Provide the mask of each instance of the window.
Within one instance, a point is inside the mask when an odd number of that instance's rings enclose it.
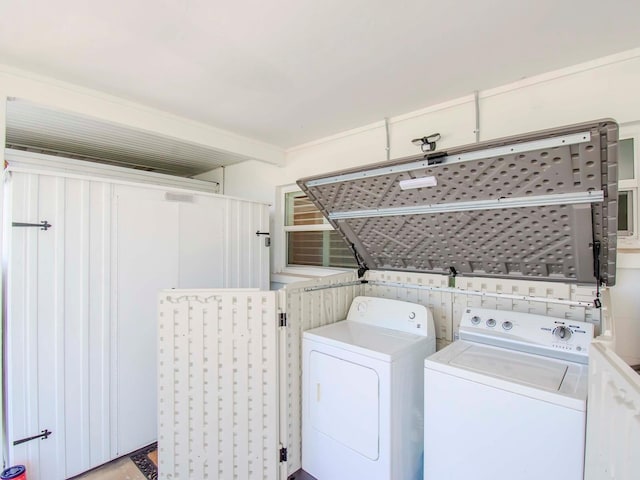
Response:
[[[640,169],[638,160],[640,148],[640,126],[633,127],[621,127],[620,132],[620,139],[618,147],[618,227],[619,247],[624,248],[632,248],[637,247],[639,242],[638,229],[639,222],[638,213],[638,195],[640,183],[639,178]]]
[[[286,266],[304,266],[353,268],[357,266],[352,252],[350,248],[338,232],[334,230],[321,213],[302,191],[298,191],[284,192],[284,229],[286,237]]]

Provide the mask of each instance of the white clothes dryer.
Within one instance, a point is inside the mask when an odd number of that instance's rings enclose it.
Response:
[[[365,479],[370,480],[413,480],[422,478],[423,428],[423,362],[425,357],[435,351],[435,328],[431,311],[419,304],[371,297],[356,297],[353,301],[346,320],[304,332],[302,370],[303,379],[302,458],[302,469],[319,480]]]
[[[467,308],[460,323],[460,339],[425,360],[425,434],[424,480],[457,480],[464,479],[485,480],[583,480],[584,465],[588,356],[589,347],[593,334],[593,324],[569,320],[515,312]]]

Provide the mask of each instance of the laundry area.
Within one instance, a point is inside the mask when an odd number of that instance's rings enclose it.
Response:
[[[601,3],[541,0],[514,6],[510,1],[437,3],[411,0],[400,5],[354,0],[209,3],[199,1],[94,5],[68,0],[57,6],[37,0],[31,6],[11,0],[0,6],[0,141],[5,147],[0,186],[3,414],[0,418],[3,480],[129,479],[192,480],[535,480],[632,480],[640,474],[640,149],[640,45],[636,33],[640,4],[617,0],[607,7],[616,20],[604,22]]]

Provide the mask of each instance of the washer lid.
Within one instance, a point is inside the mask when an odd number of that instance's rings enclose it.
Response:
[[[536,357],[524,356],[508,350],[489,349],[478,346],[471,346],[451,361],[450,365],[456,366],[506,380],[552,391],[559,391],[568,368],[566,363],[561,362],[542,357]]]
[[[297,183],[352,248],[363,273],[366,268],[448,274],[453,270],[460,275],[588,283],[599,281],[609,285],[615,285],[617,225],[617,157],[618,125],[610,119],[489,141],[425,155],[416,156],[302,179]]]
[[[458,340],[425,359],[425,372],[434,371],[464,379],[476,384],[485,385],[581,411],[586,410],[586,404],[588,381],[588,366],[581,364],[541,356],[462,340]]]
[[[335,323],[303,332],[303,338],[330,345],[374,358],[389,362],[402,355],[422,341],[425,345],[429,342],[427,337],[369,325],[351,321],[342,321]]]

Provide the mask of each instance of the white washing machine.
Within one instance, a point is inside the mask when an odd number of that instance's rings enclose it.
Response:
[[[465,311],[460,326],[460,339],[425,360],[425,431],[424,480],[470,479],[479,480],[583,480],[587,386],[588,353],[594,325],[544,316],[502,311],[470,308]]]
[[[432,313],[422,305],[373,297],[356,297],[352,303],[346,320],[304,332],[303,339],[303,399],[302,466],[305,471],[319,480],[363,479],[372,480],[409,480],[422,479],[423,428],[423,362],[425,357],[435,351],[435,331]]]

